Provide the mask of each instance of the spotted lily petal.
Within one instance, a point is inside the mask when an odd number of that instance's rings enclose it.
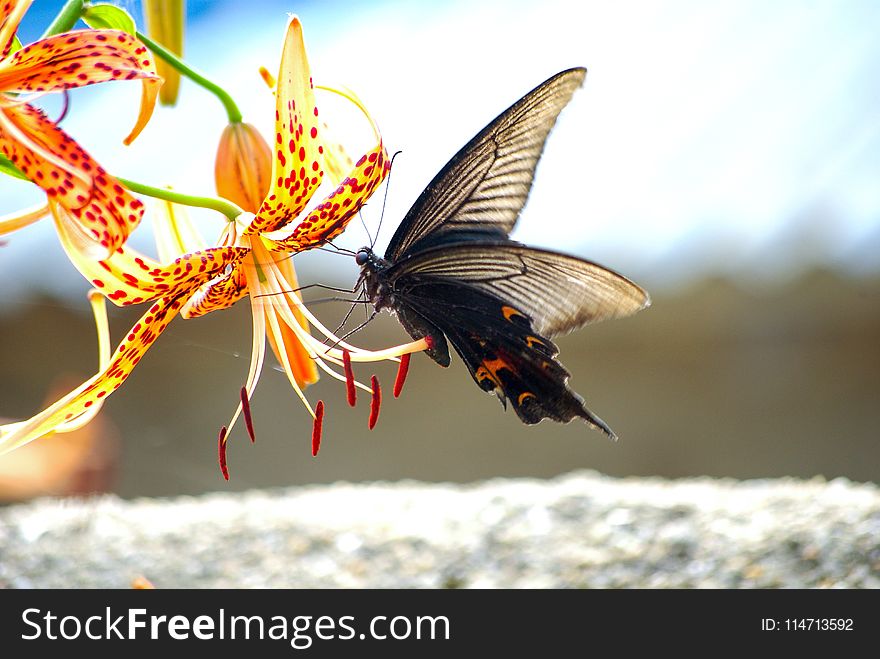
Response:
[[[248,249],[232,247],[217,247],[186,254],[165,265],[159,263],[129,247],[120,247],[107,259],[96,261],[82,256],[77,250],[68,223],[64,219],[68,216],[63,208],[53,204],[52,208],[57,230],[63,247],[78,270],[100,291],[118,306],[128,306],[161,297],[193,293],[204,283],[222,274],[226,268],[238,262],[248,253]]]
[[[272,243],[271,249],[285,251],[300,251],[319,246],[342,233],[352,219],[366,202],[390,170],[390,159],[381,141],[373,150],[361,157],[349,174],[332,193],[300,222],[289,236]]]
[[[143,215],[143,203],[126,190],[63,131],[53,123],[39,110],[29,105],[0,103],[0,151],[28,177],[45,191],[50,199],[67,209],[94,243],[94,252],[91,256],[105,256],[124,243]]]
[[[125,141],[128,145],[140,133],[152,114],[161,83],[151,54],[135,37],[119,30],[78,30],[53,36],[25,46],[0,63],[0,89],[6,92],[22,93],[29,92],[50,92],[116,80],[143,79],[143,91],[140,112],[135,127]]]
[[[43,411],[26,421],[0,426],[0,455],[57,430],[57,428],[87,412],[118,388],[125,380],[142,357],[178,312],[182,304],[180,297],[161,298],[154,303],[135,325],[116,349],[108,366],[77,388]]]
[[[23,16],[31,4],[32,0],[4,0],[0,6],[0,58],[4,58],[8,56],[13,44],[16,32]]]
[[[318,138],[319,130],[318,110],[315,104],[313,87],[299,19],[294,16],[290,21],[282,55],[276,94],[275,151],[272,173],[272,186],[256,217],[247,230],[248,235],[280,229],[296,218],[305,208],[323,178],[322,155],[323,148]]]
[[[214,311],[230,307],[248,293],[247,278],[240,262],[233,265],[232,270],[228,275],[216,281],[205,284],[187,301],[182,311],[182,316],[187,319],[202,316]]]

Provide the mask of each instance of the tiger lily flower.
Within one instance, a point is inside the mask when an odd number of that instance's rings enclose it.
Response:
[[[80,414],[119,387],[174,316],[195,317],[230,306],[250,294],[254,327],[252,356],[241,399],[228,426],[230,430],[242,413],[252,435],[248,403],[263,365],[267,336],[293,388],[315,420],[313,432],[313,452],[317,451],[324,405],[320,401],[313,409],[301,389],[317,379],[317,368],[337,379],[370,392],[376,402],[370,418],[373,424],[378,412],[378,382],[369,387],[352,379],[350,363],[392,359],[427,348],[425,339],[380,351],[363,350],[338,339],[302,303],[290,258],[295,253],[321,245],[341,233],[386,176],[391,163],[374,123],[377,144],[360,158],[319,205],[304,213],[327,170],[339,167],[340,160],[326,150],[319,131],[319,117],[299,20],[294,16],[288,25],[276,91],[276,131],[269,190],[255,214],[246,212],[225,227],[215,247],[189,252],[164,264],[144,256],[128,246],[119,247],[107,258],[96,262],[79,254],[66,216],[70,212],[58,203],[50,203],[62,244],[81,273],[118,306],[151,301],[152,305],[126,336],[103,371],[42,412],[13,428],[0,425],[0,453],[52,431],[57,425]],[[188,249],[195,235],[180,217],[165,215],[168,221],[159,225],[164,253]],[[220,454],[225,476],[226,426],[220,434]],[[312,336],[309,327],[328,338],[327,344]]]
[[[143,216],[143,205],[102,168],[94,159],[40,110],[27,102],[28,95],[38,95],[114,80],[142,79],[143,89],[139,118],[124,143],[129,144],[140,133],[152,114],[161,80],[157,75],[152,57],[144,46],[132,36],[119,30],[77,30],[42,39],[13,52],[14,37],[22,17],[33,0],[8,0],[0,5],[0,152],[33,182],[45,191],[49,199],[63,207],[71,230],[80,236],[80,250],[94,256],[107,256],[122,244]],[[10,229],[0,223],[0,233]]]

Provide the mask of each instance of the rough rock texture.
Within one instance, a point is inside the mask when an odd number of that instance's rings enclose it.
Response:
[[[846,481],[753,481],[613,479],[590,472],[578,472],[552,480],[496,480],[469,486],[437,485],[412,482],[322,486],[162,500],[125,501],[110,497],[87,500],[43,500],[0,510],[0,585],[7,587],[128,587],[141,574],[160,587],[767,587],[880,587],[880,488]]]

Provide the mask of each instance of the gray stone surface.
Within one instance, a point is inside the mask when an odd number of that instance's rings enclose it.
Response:
[[[86,500],[46,500],[0,509],[0,585],[7,587],[128,587],[135,577],[145,576],[158,587],[724,587],[880,587],[880,488],[841,480],[771,480],[761,481],[613,479],[590,472],[577,472],[551,480],[497,480],[466,486],[409,482],[321,486],[161,500],[124,501],[110,496]]]

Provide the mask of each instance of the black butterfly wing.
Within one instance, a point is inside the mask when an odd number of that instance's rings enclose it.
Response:
[[[559,350],[550,340],[537,334],[526,317],[494,296],[475,289],[436,279],[420,280],[416,277],[402,281],[401,294],[397,296],[398,306],[410,318],[419,317],[418,324],[428,323],[442,332],[468,367],[473,379],[482,390],[495,393],[506,408],[508,401],[520,419],[527,424],[535,424],[546,418],[565,423],[577,417],[583,418],[588,424],[615,438],[611,429],[585,406],[583,399],[568,387],[569,373],[555,358]]]
[[[641,288],[618,274],[588,261],[507,241],[489,243],[469,242],[428,249],[390,267],[383,276],[391,288],[395,307],[405,327],[414,336],[437,335],[425,330],[415,335],[411,326],[434,327],[444,334],[467,365],[475,382],[485,391],[494,391],[504,404],[508,400],[522,421],[531,425],[547,418],[566,423],[577,416],[614,438],[614,434],[602,420],[587,409],[582,398],[568,387],[569,374],[556,357],[558,350],[548,337],[600,319],[629,315],[649,304],[648,296]]]
[[[390,267],[386,275],[392,280],[438,280],[455,281],[494,296],[527,316],[537,332],[551,337],[569,332],[592,322],[628,316],[648,306],[651,301],[646,291],[622,275],[589,261],[552,251],[528,247],[512,241],[483,242],[471,241],[431,248],[420,252]]]
[[[442,242],[449,231],[455,234],[455,240],[472,237],[504,239],[513,228],[530,192],[536,166],[544,147],[545,141],[557,118],[585,77],[587,69],[575,68],[558,73],[534,89],[496,118],[460,150],[435,177],[422,193],[401,223],[391,240],[385,254],[386,260],[397,261],[408,252]]]

